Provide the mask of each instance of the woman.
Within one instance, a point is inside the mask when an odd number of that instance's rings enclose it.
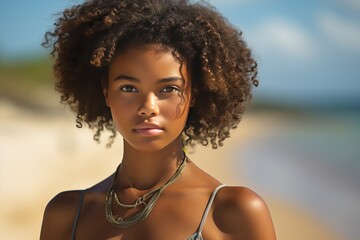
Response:
[[[196,143],[209,144],[215,149],[229,136],[229,131],[237,126],[251,96],[251,85],[257,86],[257,71],[256,64],[240,33],[210,6],[204,3],[191,3],[185,0],[93,0],[67,9],[58,20],[54,31],[47,33],[44,45],[53,47],[52,55],[56,58],[54,69],[58,89],[62,94],[62,102],[68,103],[77,114],[77,126],[82,128],[83,122],[96,129],[94,139],[98,141],[104,129],[112,131],[108,144],[109,148],[117,131],[123,136],[124,150],[122,160],[114,174],[97,184],[85,190],[63,192],[54,197],[46,207],[40,239],[126,239],[135,240],[152,239],[156,240],[167,239],[216,239],[271,240],[276,238],[270,214],[264,200],[253,191],[245,187],[232,187],[223,185],[217,180],[197,167],[186,155],[183,149]]]

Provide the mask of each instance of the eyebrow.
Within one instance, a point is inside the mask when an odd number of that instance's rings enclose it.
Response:
[[[133,82],[141,82],[140,80],[134,77],[133,77],[126,75],[120,74],[122,75],[118,75],[114,80],[114,81],[121,80],[125,80]],[[157,83],[171,82],[178,81],[184,81],[182,77],[174,76],[169,77],[163,78],[158,80]]]

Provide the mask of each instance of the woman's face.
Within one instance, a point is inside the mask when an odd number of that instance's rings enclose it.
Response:
[[[146,49],[140,48],[129,48],[123,53],[114,57],[109,69],[108,80],[108,87],[104,89],[104,93],[107,104],[110,108],[115,126],[123,137],[126,142],[136,149],[146,151],[153,151],[160,150],[178,138],[184,128],[187,119],[191,97],[191,82],[188,76],[185,62],[181,67],[180,73],[180,64],[173,56],[170,52],[163,52],[157,51],[156,45],[148,45]]]

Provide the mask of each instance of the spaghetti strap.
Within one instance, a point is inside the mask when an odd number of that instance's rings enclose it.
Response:
[[[219,190],[223,187],[227,185],[223,184],[215,188],[215,189],[212,193],[208,202],[205,210],[202,217],[198,230],[196,235],[201,235],[202,230],[206,220],[208,214],[211,208],[213,202],[218,191]]]
[[[81,193],[80,197],[80,201],[79,201],[77,210],[73,225],[71,237],[71,240],[75,240],[76,230],[80,214],[83,203],[83,201],[85,193],[86,190],[82,190]]]

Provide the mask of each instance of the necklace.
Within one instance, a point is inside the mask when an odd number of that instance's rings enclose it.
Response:
[[[115,200],[115,203],[121,207],[126,208],[135,208],[140,205],[143,204],[146,206],[146,202],[145,201],[147,197],[147,196],[151,195],[153,191],[150,192],[140,197],[134,192],[137,197],[137,198],[134,204],[129,204],[121,203],[115,191],[113,191],[113,195]],[[120,163],[119,168],[121,167],[129,183],[132,190],[134,190],[134,187],[133,187],[130,179],[127,173],[123,164],[121,164]],[[117,171],[118,173],[118,168]]]
[[[107,194],[106,199],[106,203],[105,210],[106,220],[110,222],[114,226],[122,229],[130,227],[142,221],[150,214],[162,192],[179,177],[183,170],[185,166],[187,158],[186,154],[184,152],[184,157],[181,164],[177,169],[173,176],[163,185],[137,198],[134,204],[125,204],[120,202],[116,193],[114,189],[114,182],[116,178],[118,170],[121,164],[119,166],[116,171],[114,176],[113,183]],[[115,217],[112,211],[113,199],[114,199],[116,204],[121,207],[126,208],[134,208],[142,204],[146,206],[140,211],[127,218],[121,217]],[[149,199],[147,204],[145,201]]]

